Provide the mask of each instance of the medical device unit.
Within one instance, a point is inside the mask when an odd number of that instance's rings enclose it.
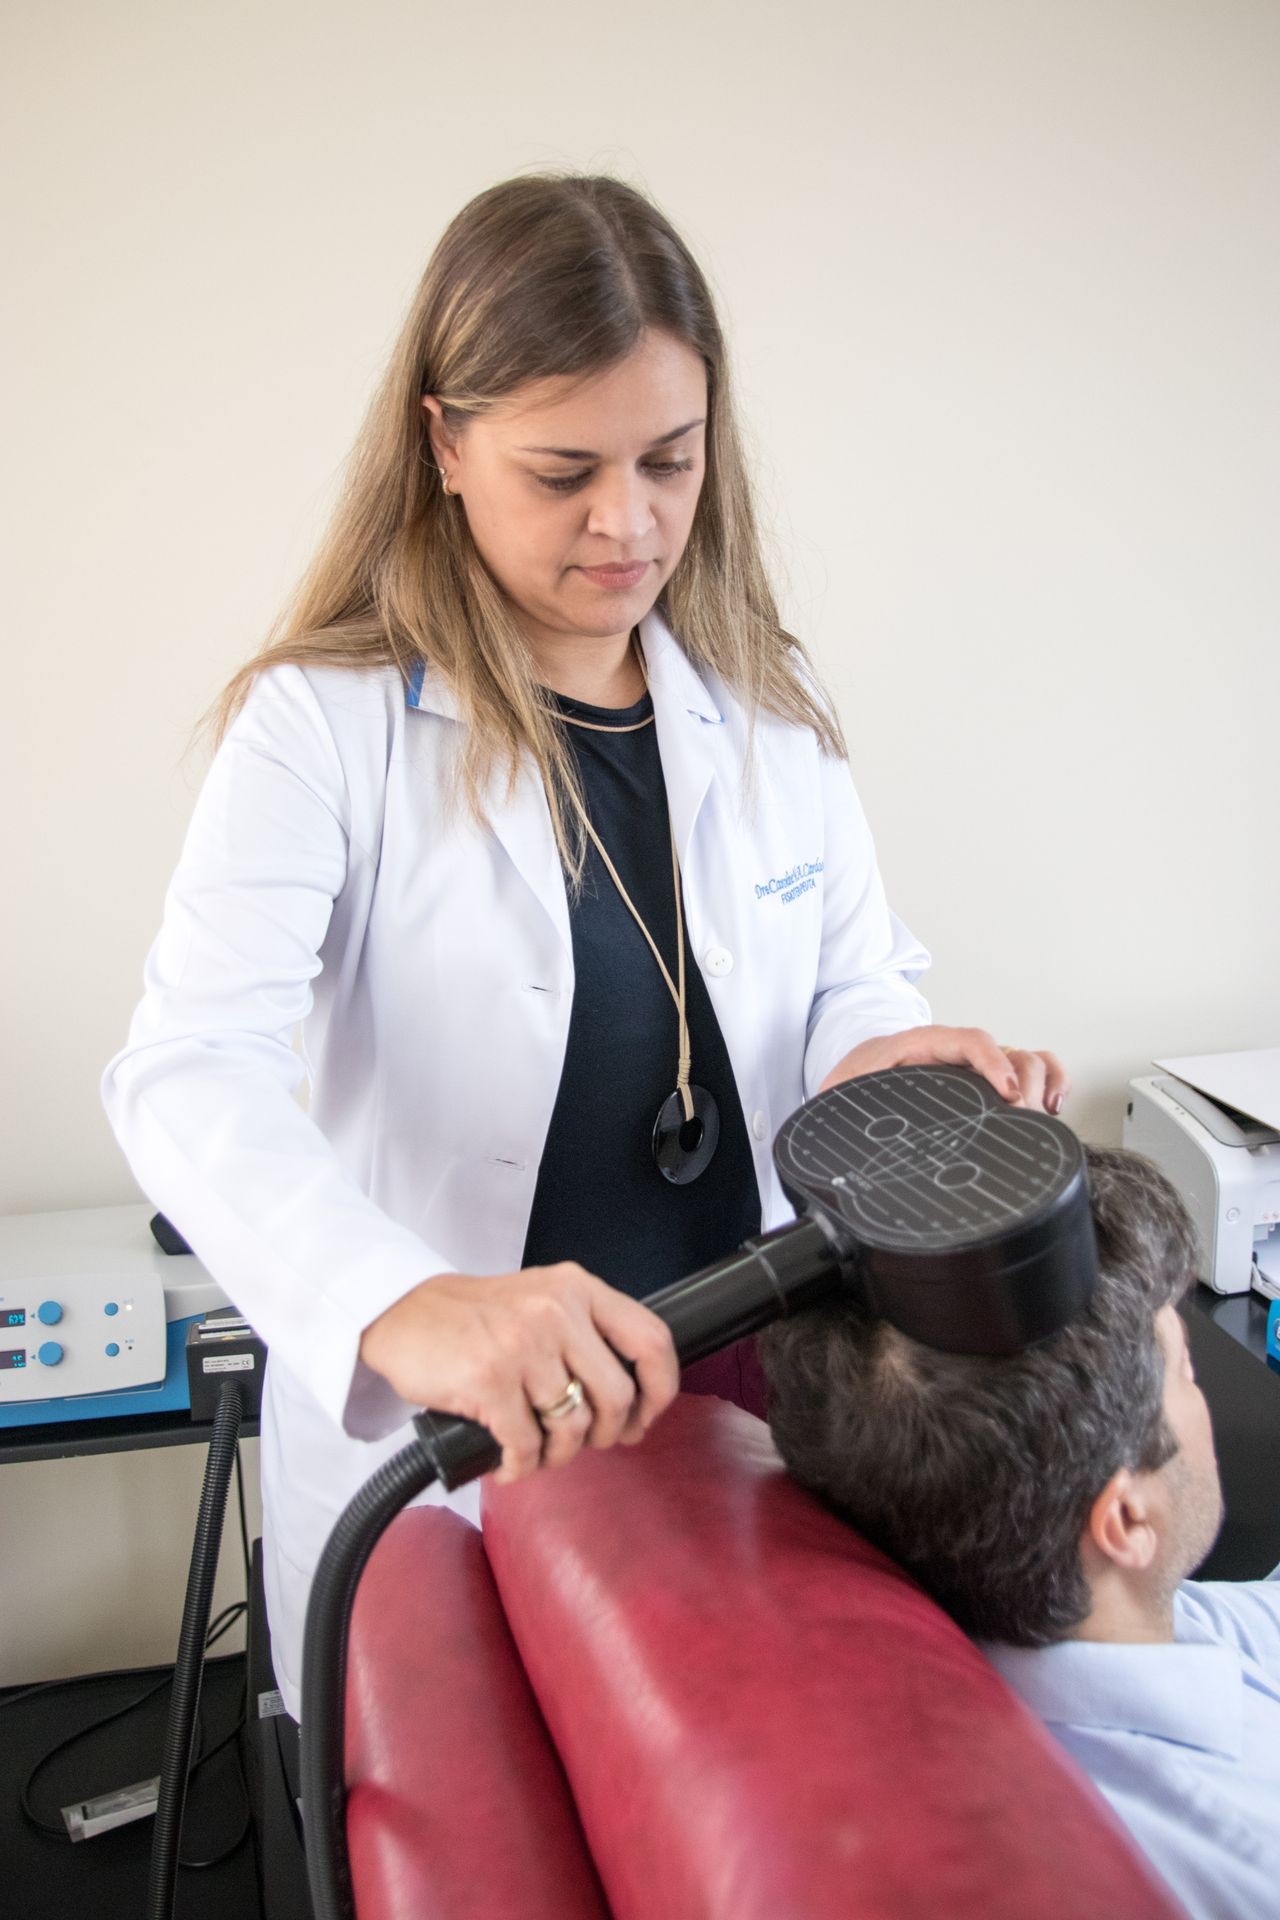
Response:
[[[1280,1298],[1280,1126],[1269,1123],[1269,1115],[1280,1102],[1280,1085],[1273,1096],[1267,1078],[1231,1079],[1214,1070],[1214,1060],[1247,1060],[1250,1056],[1210,1056],[1203,1060],[1169,1063],[1195,1075],[1197,1084],[1173,1071],[1135,1078],[1129,1083],[1123,1143],[1154,1161],[1179,1191],[1193,1220],[1199,1248],[1199,1278],[1221,1294],[1246,1293],[1252,1288],[1271,1301]],[[1226,1088],[1268,1110],[1266,1116],[1255,1116],[1210,1093],[1213,1087]],[[1268,1055],[1251,1056],[1266,1063]]]
[[[62,1808],[70,1838],[80,1841],[147,1815],[155,1818],[148,1890],[148,1920],[171,1920],[186,1792],[193,1764],[196,1715],[222,1523],[243,1415],[258,1413],[266,1350],[163,1215],[141,1204],[0,1218],[0,1430],[189,1412],[193,1420],[213,1423],[174,1672],[161,1773]]]
[[[152,1208],[138,1204],[11,1216],[0,1220],[0,1429],[183,1409],[189,1405],[186,1341],[188,1330],[208,1313],[227,1305],[226,1295],[174,1236],[166,1253],[150,1224]]]
[[[796,1222],[750,1240],[726,1259],[649,1297],[645,1303],[670,1327],[682,1365],[704,1357],[785,1315],[847,1295],[923,1344],[955,1353],[1009,1355],[1058,1330],[1088,1306],[1098,1270],[1083,1150],[1071,1129],[1047,1115],[1008,1107],[978,1074],[952,1067],[899,1067],[836,1086],[806,1103],[785,1123],[774,1146],[775,1162]],[[379,1537],[401,1508],[437,1478],[449,1491],[496,1468],[501,1450],[484,1426],[428,1409],[413,1421],[417,1437],[360,1488],[334,1526],[313,1580],[304,1636],[301,1765],[307,1863],[315,1920],[349,1920],[354,1910],[345,1837],[344,1710],[348,1626],[359,1576]]]

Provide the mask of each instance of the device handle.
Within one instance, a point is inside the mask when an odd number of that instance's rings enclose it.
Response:
[[[789,1312],[825,1299],[840,1281],[843,1262],[830,1233],[815,1217],[807,1217],[748,1240],[732,1255],[647,1297],[643,1302],[671,1329],[680,1365],[689,1365],[759,1330]],[[502,1452],[487,1427],[463,1417],[428,1409],[413,1418],[415,1428],[442,1485],[450,1492],[497,1468]],[[632,1362],[621,1361],[634,1376]]]

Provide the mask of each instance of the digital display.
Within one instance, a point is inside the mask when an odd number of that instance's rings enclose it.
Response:
[[[7,1327],[20,1327],[26,1325],[26,1314],[25,1309],[7,1309],[3,1315],[3,1324]]]
[[[26,1365],[27,1354],[25,1349],[17,1349],[13,1350],[0,1350],[0,1370],[11,1369],[24,1369]]]

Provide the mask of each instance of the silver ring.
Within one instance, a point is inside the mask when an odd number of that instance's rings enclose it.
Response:
[[[539,1407],[535,1405],[533,1410],[541,1421],[556,1421],[566,1417],[577,1409],[585,1400],[585,1391],[581,1381],[572,1375],[565,1389],[559,1398],[547,1407]]]

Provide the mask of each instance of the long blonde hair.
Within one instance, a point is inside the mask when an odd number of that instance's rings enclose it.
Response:
[[[782,628],[760,548],[755,509],[735,417],[725,345],[706,280],[671,224],[640,192],[612,177],[551,171],[508,179],[479,194],[455,216],[435,248],[353,451],[341,498],[315,557],[259,652],[233,677],[210,717],[219,739],[262,670],[283,663],[364,669],[394,663],[407,682],[424,660],[450,683],[465,729],[458,769],[463,797],[479,819],[494,774],[513,782],[526,752],[540,769],[565,867],[575,884],[582,873],[582,833],[569,797],[579,789],[565,730],[538,685],[531,655],[500,590],[474,548],[461,501],[445,498],[432,456],[421,396],[435,393],[451,434],[529,381],[602,372],[629,354],[646,329],[663,329],[702,356],[709,381],[705,474],[687,546],[656,604],[691,661],[716,673],[754,714],[761,710],[812,728],[829,752],[846,753],[838,721],[816,687],[799,642]]]

